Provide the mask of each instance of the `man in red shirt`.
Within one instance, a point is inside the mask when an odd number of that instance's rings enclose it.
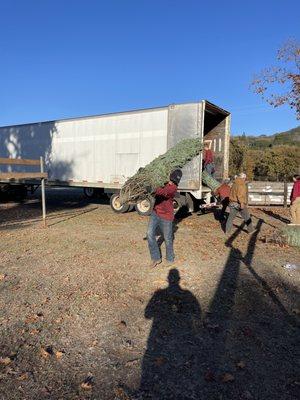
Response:
[[[220,198],[222,206],[222,209],[220,215],[220,220],[223,221],[225,220],[225,213],[226,209],[229,204],[229,200],[230,190],[231,189],[229,185],[230,181],[230,179],[225,179],[220,187],[215,190],[214,193],[214,194]]]
[[[215,172],[214,157],[213,151],[210,149],[208,144],[206,143],[204,144],[203,161],[203,169],[213,176],[214,172]]]
[[[174,211],[173,202],[182,174],[181,170],[177,169],[170,174],[170,181],[163,187],[157,188],[154,193],[155,197],[155,204],[150,219],[148,227],[147,236],[149,249],[152,262],[151,263],[151,267],[155,267],[162,262],[161,253],[156,238],[157,229],[159,228],[163,236],[166,246],[166,258],[169,264],[174,263],[173,236],[173,229]]]
[[[290,198],[291,202],[290,213],[291,211],[291,223],[293,224],[300,225],[300,176],[298,175],[294,175],[293,179],[294,183]]]

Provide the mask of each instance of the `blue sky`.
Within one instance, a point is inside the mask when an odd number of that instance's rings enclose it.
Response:
[[[292,128],[300,124],[293,112],[285,107],[274,110],[249,90],[249,84],[255,72],[274,63],[277,49],[290,37],[300,39],[300,2],[292,0],[213,1],[187,0],[105,0],[0,0],[0,45],[1,53],[0,76],[0,126],[5,125],[135,109],[206,99],[232,112],[232,133],[267,134]]]

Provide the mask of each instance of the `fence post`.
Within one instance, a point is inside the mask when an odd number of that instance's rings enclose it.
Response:
[[[288,185],[286,179],[284,181],[284,208],[287,208],[287,204],[288,190]]]
[[[43,178],[41,178],[41,184],[42,202],[42,206],[43,224],[45,228],[46,226],[46,209],[45,192],[45,179]],[[42,173],[44,172],[44,168],[43,157],[40,157],[40,172]]]

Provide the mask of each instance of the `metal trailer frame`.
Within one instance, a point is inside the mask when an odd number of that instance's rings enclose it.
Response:
[[[196,102],[176,104],[172,104],[168,106],[155,108],[134,110],[122,112],[75,118],[71,118],[27,124],[9,126],[0,128],[0,140],[2,132],[8,132],[37,131],[42,130],[46,125],[55,127],[58,123],[72,122],[85,123],[88,130],[88,125],[94,123],[95,119],[123,116],[130,116],[145,113],[149,114],[164,111],[167,113],[167,128],[166,135],[167,145],[164,151],[161,145],[161,153],[154,152],[149,161],[161,154],[174,145],[180,140],[186,137],[200,136],[204,141],[208,141],[217,154],[217,179],[222,179],[228,176],[229,150],[230,126],[230,113],[206,100]],[[202,170],[202,153],[183,168],[183,178],[178,190],[183,193],[189,193],[196,199],[200,200],[203,196],[210,197],[210,189],[206,187],[202,186],[201,174]],[[104,192],[111,193],[118,192],[124,183],[117,179],[113,179],[109,182],[101,181],[91,181],[87,179],[78,180],[70,179],[52,179],[49,172],[49,178],[46,184],[50,186],[78,187],[87,188],[103,189]],[[22,182],[29,186],[35,183],[29,179]],[[77,132],[66,133],[75,137]],[[27,146],[27,151],[30,152],[30,142]],[[39,146],[39,142],[37,140],[34,145]],[[46,171],[47,169],[47,158],[46,160]],[[50,140],[53,138],[54,132]],[[75,153],[73,157],[77,157]],[[110,151],[117,151],[113,149]]]
[[[40,179],[41,189],[42,211],[43,226],[46,227],[46,208],[45,185],[45,181],[49,175],[44,172],[44,161],[42,156],[39,160],[27,159],[0,158],[0,165],[9,165],[36,166],[40,166],[40,172],[12,172],[0,173],[0,182],[4,182],[10,184],[20,183],[24,182],[25,183],[27,179],[33,179],[33,185],[39,185],[39,181]]]

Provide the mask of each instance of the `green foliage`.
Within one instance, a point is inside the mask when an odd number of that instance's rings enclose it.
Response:
[[[214,191],[220,186],[220,182],[218,181],[206,171],[202,171],[202,179],[203,183],[213,191]]]
[[[250,151],[249,148],[243,140],[241,143],[235,140],[231,140],[230,146],[229,169],[229,176],[233,176],[241,172],[245,172],[249,179],[253,179],[253,173],[255,165],[255,158],[253,152]]]
[[[249,136],[236,136],[231,139],[229,169],[230,175],[234,175],[242,171],[246,172],[249,179],[263,180],[280,181],[287,179],[291,179],[294,174],[299,173],[300,159],[300,126],[289,131],[280,133],[270,136],[261,136],[257,137]]]
[[[300,247],[300,226],[290,226],[288,225],[283,228],[281,233],[284,238],[285,241],[288,245],[293,246]]]
[[[244,157],[245,153],[245,146],[241,144],[236,140],[231,140],[230,142],[230,146],[229,167],[229,175],[232,176],[240,172],[241,172]]]
[[[169,176],[172,171],[177,168],[181,168],[201,152],[202,148],[202,140],[199,138],[193,138],[189,139],[184,139],[170,149],[164,154],[159,156],[146,166],[142,168],[132,177],[126,181],[120,192],[120,199],[122,203],[133,201],[147,197],[148,193],[147,188],[151,188],[154,189],[163,185],[169,181]]]
[[[261,176],[269,179],[273,181],[281,181],[287,179],[291,179],[294,174],[297,173],[300,162],[300,148],[296,148],[289,146],[279,146],[274,148],[268,149],[260,154],[256,161],[254,171],[254,175],[257,177]]]

